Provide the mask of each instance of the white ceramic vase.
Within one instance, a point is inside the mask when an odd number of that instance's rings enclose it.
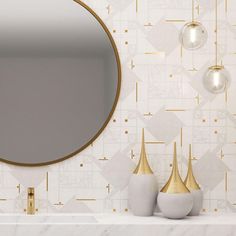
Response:
[[[183,218],[188,215],[191,210],[193,206],[193,198],[191,194],[189,193],[166,193],[160,192],[158,196],[158,207],[159,205],[161,211],[165,217],[172,219],[179,219]]]
[[[190,191],[192,195],[193,199],[193,205],[192,209],[189,214],[189,216],[195,216],[199,215],[203,205],[203,192],[200,188],[195,178],[193,173],[192,162],[192,154],[191,145],[189,145],[189,153],[188,170],[187,175],[184,182],[186,186]]]
[[[158,186],[156,178],[151,169],[148,162],[146,153],[145,149],[144,134],[144,128],[142,134],[142,143],[140,157],[139,162],[130,179],[128,189],[128,205],[133,214],[139,216],[152,216],[156,206],[156,202],[158,191]]]
[[[199,189],[200,190],[191,190],[191,192],[193,199],[193,205],[192,209],[188,215],[191,216],[195,216],[199,215],[203,205],[203,191]]]
[[[174,154],[171,174],[167,182],[161,190],[161,191],[158,196],[158,205],[161,211],[165,217],[173,219],[178,219],[183,218],[188,215],[191,210],[193,206],[193,199],[192,195],[189,190],[185,185],[181,178],[178,170],[177,155],[176,146],[176,142],[174,145]]]
[[[152,174],[133,174],[130,179],[128,193],[129,191],[129,206],[134,215],[139,216],[152,216],[156,206],[156,202],[158,191],[158,187],[156,177]]]

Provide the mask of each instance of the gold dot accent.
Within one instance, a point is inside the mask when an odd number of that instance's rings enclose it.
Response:
[[[171,74],[168,76],[171,78],[173,78],[173,75]]]
[[[214,122],[218,122],[218,120],[216,119],[214,119]]]
[[[172,167],[172,164],[169,164],[170,167]]]
[[[216,130],[213,132],[216,134],[219,132]]]
[[[217,212],[219,210],[215,208],[214,211]]]
[[[125,212],[128,212],[128,209],[126,207]]]
[[[128,131],[126,129],[125,134],[128,134]]]
[[[113,33],[116,33],[116,30],[113,30]]]
[[[207,121],[204,119],[201,121],[204,123]]]
[[[113,119],[113,122],[116,122],[116,119]]]
[[[116,209],[114,207],[113,212],[116,212]]]
[[[125,41],[125,44],[128,45],[128,41]]]
[[[206,212],[206,209],[202,209],[203,212]]]
[[[128,119],[125,119],[125,122],[128,122]]]
[[[81,162],[80,167],[83,167],[83,164]]]
[[[125,32],[126,34],[128,31],[128,29],[126,29]]]

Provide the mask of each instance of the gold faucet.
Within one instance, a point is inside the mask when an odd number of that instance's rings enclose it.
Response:
[[[34,189],[33,187],[29,187],[28,190],[27,205],[27,214],[33,215],[34,213],[35,215],[35,198]]]

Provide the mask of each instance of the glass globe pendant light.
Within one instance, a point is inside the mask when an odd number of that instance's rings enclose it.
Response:
[[[203,80],[203,84],[206,89],[210,92],[216,94],[222,93],[226,90],[228,89],[230,82],[230,75],[223,65],[219,65],[218,62],[218,14],[218,9],[217,0],[215,0],[215,5],[216,3],[215,10],[216,14],[215,15],[215,33],[216,37],[215,44],[215,65],[208,68],[208,69],[204,75]]]
[[[183,47],[188,50],[195,50],[200,48],[206,43],[207,39],[207,32],[204,26],[199,22],[195,21],[194,16],[194,0],[192,0],[192,21],[185,24],[182,29],[180,36],[180,41]]]

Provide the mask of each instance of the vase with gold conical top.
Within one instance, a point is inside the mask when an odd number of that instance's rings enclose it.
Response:
[[[193,198],[189,190],[185,185],[180,176],[178,168],[177,158],[176,143],[174,143],[174,152],[172,168],[171,176],[167,182],[161,190],[158,196],[158,205],[161,211],[165,217],[173,219],[178,219],[183,218],[188,215],[192,208],[193,204]]]
[[[142,133],[142,140],[140,158],[138,164],[133,173],[130,179],[128,189],[128,204],[130,209],[134,215],[141,216],[152,216],[156,206],[156,202],[158,191],[158,187],[157,180],[148,162],[148,161],[145,149],[144,130],[143,128]]]
[[[193,173],[192,162],[192,156],[191,145],[189,145],[189,155],[188,166],[188,170],[187,175],[184,181],[184,182],[186,186],[190,191],[192,195],[193,199],[193,205],[192,209],[188,215],[193,216],[199,215],[200,212],[202,208],[203,202],[203,192],[200,188],[195,178]]]

